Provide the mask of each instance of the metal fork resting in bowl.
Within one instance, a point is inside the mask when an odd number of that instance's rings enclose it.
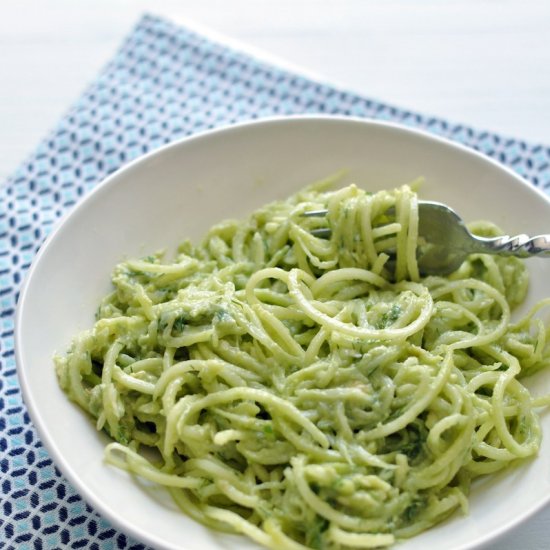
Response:
[[[418,234],[420,240],[425,244],[419,247],[417,260],[420,272],[424,275],[444,275],[455,271],[470,254],[479,253],[513,256],[524,258],[535,256],[541,256],[550,257],[550,235],[540,235],[532,237],[524,234],[513,236],[505,235],[491,238],[475,236],[467,228],[463,220],[456,212],[446,205],[441,203],[428,201],[418,201],[419,221]],[[331,233],[330,228],[318,228],[311,231],[315,236],[329,238]],[[328,210],[305,211],[304,216],[311,217],[325,216]]]

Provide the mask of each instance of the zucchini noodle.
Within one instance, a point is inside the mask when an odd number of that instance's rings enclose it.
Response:
[[[162,253],[121,263],[113,270],[113,291],[100,303],[95,326],[75,337],[67,353],[54,357],[61,386],[115,441],[106,446],[106,462],[166,487],[185,514],[217,530],[241,533],[272,549],[324,549],[385,547],[419,533],[459,510],[466,514],[471,483],[477,476],[494,473],[535,455],[542,438],[537,409],[548,404],[549,398],[532,399],[521,378],[550,365],[549,331],[539,317],[544,301],[518,322],[511,322],[510,311],[524,300],[528,284],[527,270],[519,259],[472,254],[450,277],[421,277],[416,260],[419,245],[417,195],[409,186],[371,194],[353,185],[334,191],[324,182],[255,211],[246,221],[227,221],[213,227],[199,246],[184,241],[172,263],[165,261]],[[471,227],[481,235],[498,235],[498,229],[486,221]],[[303,212],[326,208],[327,216],[307,217]],[[330,238],[315,237],[314,229],[330,228]]]

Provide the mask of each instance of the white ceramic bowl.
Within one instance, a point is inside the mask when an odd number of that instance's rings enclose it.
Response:
[[[398,186],[422,175],[427,179],[421,196],[450,204],[468,220],[484,218],[495,221],[508,232],[544,233],[548,228],[550,204],[545,197],[511,171],[466,148],[420,132],[390,124],[345,118],[300,117],[267,120],[216,130],[169,145],[129,164],[102,183],[65,218],[42,248],[30,270],[20,296],[16,330],[17,365],[26,404],[43,441],[59,468],[88,502],[122,530],[159,549],[200,550],[258,547],[244,538],[218,534],[198,524],[179,512],[162,490],[134,480],[125,473],[103,464],[103,448],[108,439],[96,431],[94,425],[59,389],[51,359],[55,351],[64,351],[74,333],[91,325],[98,300],[109,290],[111,269],[119,260],[174,246],[185,238],[198,239],[213,223],[225,218],[241,216],[272,199],[283,198],[308,183],[344,168],[350,170],[345,178],[374,190]],[[477,484],[472,494],[470,515],[457,515],[441,525],[399,546],[403,550],[475,548],[499,535],[534,512],[550,500],[550,416],[543,419],[545,437],[539,457],[521,467]],[[532,284],[528,299],[529,304],[550,294],[550,261],[530,260]],[[540,376],[536,392],[550,388],[550,372]]]

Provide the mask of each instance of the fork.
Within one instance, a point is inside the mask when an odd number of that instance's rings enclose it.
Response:
[[[461,217],[452,209],[446,205],[438,202],[428,201],[418,201],[419,220],[418,231],[419,240],[423,243],[418,247],[417,258],[420,273],[424,275],[446,275],[456,270],[470,254],[478,253],[491,254],[524,258],[535,256],[550,257],[550,235],[540,235],[533,237],[523,234],[512,236],[505,235],[491,238],[476,236],[469,231]],[[324,238],[329,238],[331,234],[330,228],[318,228],[311,231],[313,235]],[[303,216],[312,217],[326,216],[327,210],[305,211]]]

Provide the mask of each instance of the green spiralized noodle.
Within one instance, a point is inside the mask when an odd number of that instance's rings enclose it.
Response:
[[[536,408],[550,404],[550,397],[532,398],[520,379],[550,365],[549,331],[537,315],[549,300],[536,305],[523,319],[512,323],[509,311],[524,300],[528,275],[521,260],[474,254],[450,277],[422,277],[417,266],[418,230],[417,194],[408,186],[372,194],[352,185],[332,192],[322,183],[260,209],[244,221],[226,221],[212,228],[199,246],[183,242],[174,261],[166,263],[161,254],[120,263],[113,273],[114,291],[101,302],[94,327],[76,336],[67,354],[54,357],[61,386],[115,441],[106,447],[106,462],[166,487],[178,505],[191,517],[217,530],[239,532],[269,548],[324,549],[383,547],[426,530],[459,509],[466,513],[472,481],[536,455],[542,437]],[[499,230],[487,222],[471,227],[481,235],[495,235]],[[305,217],[303,212],[327,208],[326,217]],[[330,238],[316,237],[313,229],[331,228]]]

